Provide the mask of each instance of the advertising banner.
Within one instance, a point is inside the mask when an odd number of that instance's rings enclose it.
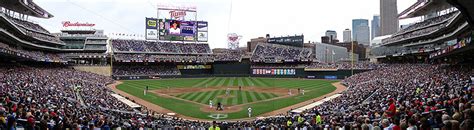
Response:
[[[158,39],[158,22],[157,24],[158,20],[155,18],[146,18],[145,23],[146,27],[145,28],[145,34],[146,32],[145,38],[148,40],[154,40]]]
[[[207,32],[208,30],[208,22],[204,21],[198,21],[197,24],[197,28],[199,32]]]
[[[268,38],[267,41],[269,43],[284,45],[294,46],[299,47],[303,47],[304,37],[305,36],[302,35],[298,36],[294,36],[278,37]]]
[[[197,13],[194,11],[189,11],[177,9],[160,9],[158,13],[159,18],[161,19],[165,19],[180,20],[194,21],[196,18]]]

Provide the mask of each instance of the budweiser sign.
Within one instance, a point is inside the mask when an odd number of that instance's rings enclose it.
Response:
[[[186,12],[184,11],[171,11],[169,12],[172,19],[173,18],[178,19],[183,17],[186,16]]]
[[[68,21],[64,21],[62,23],[64,28],[65,27],[69,27],[73,26],[82,27],[92,27],[96,25],[92,23],[88,23],[86,22],[87,23],[83,23],[75,22],[75,23]]]

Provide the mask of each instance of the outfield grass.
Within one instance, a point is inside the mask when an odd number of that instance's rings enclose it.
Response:
[[[259,101],[270,99],[278,97],[278,95],[270,92],[266,93],[267,92],[258,92],[248,91],[230,90],[229,96],[227,98],[225,91],[226,90],[212,90],[214,91],[196,92],[192,92],[180,94],[176,96],[176,97],[187,100],[203,104],[203,105],[207,105],[211,101],[214,103],[222,102],[221,103],[226,106],[230,106],[249,103]],[[222,97],[217,97],[220,96]]]
[[[219,78],[204,78],[182,79],[143,80],[127,80],[123,81],[123,84],[118,85],[117,88],[123,91],[145,100],[186,116],[203,119],[213,119],[207,116],[213,113],[201,112],[200,107],[203,105],[208,104],[209,100],[213,100],[214,103],[218,102],[222,102],[223,104],[234,105],[244,104],[244,108],[252,107],[254,116],[273,111],[308,100],[312,99],[331,92],[337,89],[330,84],[337,81],[333,80],[311,80],[289,79],[264,78],[234,77]],[[241,91],[235,90],[231,90],[231,94],[235,97],[231,98],[217,98],[217,96],[225,94],[225,88],[234,86],[249,86],[269,88],[276,88],[295,89],[300,88],[305,90],[305,95],[300,95],[283,98],[275,98],[279,96],[271,92],[257,92],[249,90]],[[143,96],[143,91],[146,85],[152,90],[170,88],[190,88],[221,87],[223,89],[200,92],[192,92],[179,94],[174,97],[176,97],[197,103],[192,103],[172,98],[164,97],[151,93]],[[247,118],[247,110],[242,108],[241,112],[227,113],[228,117],[224,119],[232,119]]]

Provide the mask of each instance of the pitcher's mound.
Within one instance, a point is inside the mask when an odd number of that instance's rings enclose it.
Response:
[[[230,98],[234,98],[235,96],[231,94],[229,95],[224,94],[222,95],[217,96],[217,98],[221,98],[225,99]]]

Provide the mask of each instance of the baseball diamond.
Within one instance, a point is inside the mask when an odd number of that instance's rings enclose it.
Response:
[[[168,109],[184,116],[201,119],[216,119],[209,115],[217,113],[225,113],[229,116],[225,118],[220,117],[219,119],[232,119],[247,118],[247,110],[242,108],[252,107],[254,112],[252,116],[257,117],[262,114],[277,110],[289,106],[302,102],[313,99],[334,91],[336,88],[331,84],[337,82],[337,80],[318,80],[296,79],[263,78],[245,77],[216,77],[212,78],[192,78],[172,79],[150,80],[126,80],[116,88],[134,96],[140,98],[164,108]],[[224,107],[224,111],[215,111],[216,104],[220,102]],[[147,95],[143,95],[143,92],[147,85],[149,90]],[[214,104],[213,109],[209,109],[209,103],[211,100]],[[302,93],[303,89],[305,92],[304,96]],[[230,91],[227,96],[226,91]]]
[[[362,1],[340,0],[304,0],[300,1],[282,0],[156,0],[0,0],[0,130],[122,130],[159,130],[163,129],[188,130],[274,130],[429,130],[474,130],[474,15],[474,0],[398,0]]]

